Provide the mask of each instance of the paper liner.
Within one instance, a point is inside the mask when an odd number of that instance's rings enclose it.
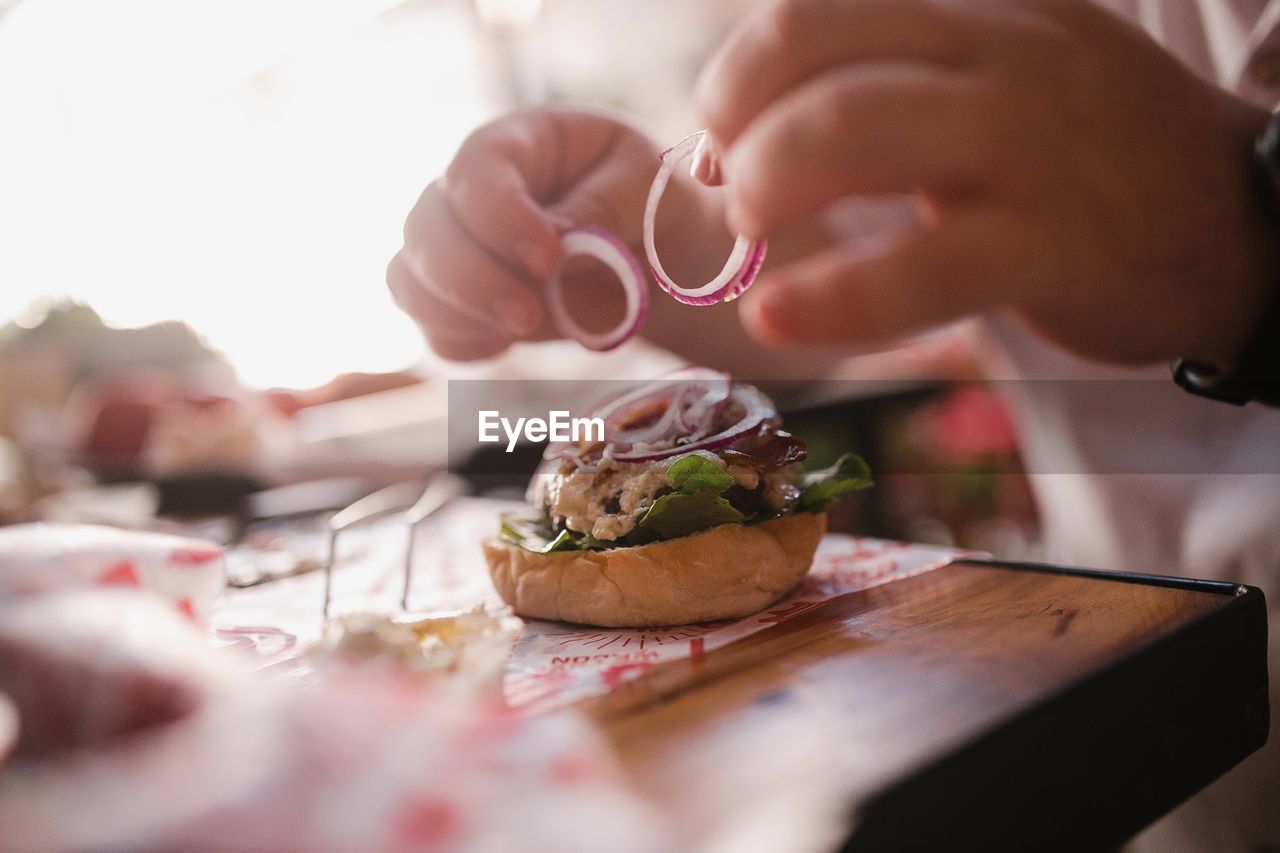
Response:
[[[603,693],[661,663],[686,658],[694,658],[809,611],[834,598],[940,568],[962,554],[954,549],[831,534],[822,540],[810,572],[799,589],[764,611],[736,620],[669,628],[636,630],[597,629],[540,621],[529,621],[514,647],[505,678],[505,693],[508,703],[531,714],[557,708]]]

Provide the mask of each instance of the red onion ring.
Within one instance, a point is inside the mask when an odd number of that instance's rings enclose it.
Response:
[[[659,379],[601,401],[591,410],[591,416],[604,420],[606,444],[625,450],[637,444],[659,440],[665,437],[677,426],[683,434],[697,436],[723,401],[728,399],[733,383],[728,374],[702,367],[690,366],[669,372]],[[627,428],[626,423],[660,402],[665,406],[664,411],[645,426]]]
[[[559,272],[550,279],[547,292],[548,307],[557,330],[565,337],[575,340],[587,349],[602,352],[615,349],[635,335],[642,326],[648,310],[648,287],[640,264],[624,243],[612,234],[599,228],[584,226],[570,229],[563,234],[561,243],[564,257],[583,255],[593,257],[608,266],[622,284],[626,297],[626,310],[623,318],[617,326],[607,331],[595,333],[588,331],[573,320],[565,300],[562,279]]]
[[[734,384],[723,374],[698,368],[689,371],[677,371],[672,378],[652,382],[598,405],[592,414],[617,415],[623,407],[632,403],[643,404],[675,389],[667,410],[658,420],[666,431],[670,429],[673,413],[682,410],[691,389],[696,390],[696,381],[681,382],[673,377],[690,371],[705,377],[700,396],[695,396],[692,405],[708,404],[699,430],[708,429],[725,405],[734,401],[742,407],[742,413],[732,425],[713,434],[667,448],[656,449],[640,441],[629,446],[605,443],[601,458],[617,462],[636,463],[655,461],[696,452],[722,449],[752,435],[765,423],[776,420],[777,411],[772,401],[755,387]],[[586,451],[582,448],[561,443],[554,448],[548,447],[542,462],[532,477],[526,492],[527,502],[540,506],[549,477],[564,460],[570,460],[577,469],[593,469],[598,461],[586,458]],[[721,397],[716,384],[722,380],[731,384],[728,393]],[[666,436],[655,436],[655,442]]]
[[[723,268],[715,278],[699,287],[685,288],[675,283],[665,271],[658,256],[655,243],[657,209],[671,175],[679,163],[692,154],[705,136],[707,131],[698,131],[682,140],[661,155],[661,164],[650,190],[644,213],[644,246],[651,269],[661,288],[679,302],[694,306],[705,306],[735,299],[753,284],[763,263],[768,242],[752,240],[739,235]]]
[[[682,384],[674,384],[654,390],[648,387],[619,399],[595,415],[604,421],[605,443],[615,446],[628,446],[660,439],[668,433],[676,422],[687,387]],[[636,412],[644,413],[646,407],[659,405],[663,406],[661,414],[645,426],[628,428],[626,424]]]
[[[704,434],[719,412],[730,399],[734,385],[732,379],[726,374],[704,368],[695,368],[690,371],[700,378],[690,380],[690,385],[686,390],[686,394],[691,397],[688,406],[682,405],[678,408],[676,419],[679,426],[686,434],[693,436]]]
[[[745,385],[734,385],[729,398],[743,405],[743,414],[735,423],[715,434],[696,441],[659,450],[654,450],[637,447],[621,453],[612,453],[610,458],[620,462],[643,462],[660,460],[700,450],[714,450],[724,447],[753,432],[764,422],[777,416],[777,411],[772,401],[754,387]]]
[[[736,385],[727,374],[705,368],[690,367],[674,371],[662,378],[605,399],[590,410],[589,416],[601,418],[605,423],[606,435],[603,456],[619,462],[653,461],[700,450],[710,450],[724,447],[753,432],[764,422],[777,416],[777,411],[771,400],[754,387]],[[566,443],[557,443],[546,448],[538,474],[544,473],[561,460],[569,459],[579,468],[590,467],[592,463],[584,459],[587,449]],[[707,434],[725,407],[735,401],[743,410],[735,423],[711,435]],[[628,418],[658,405],[665,407],[651,422],[639,427],[627,428]],[[653,444],[669,439],[675,431],[685,442],[658,450]]]
[[[674,386],[668,386],[659,380],[611,394],[594,403],[585,416],[604,420],[606,443],[629,448],[635,442],[653,440],[668,429],[675,418],[675,408],[672,404],[677,392]],[[672,398],[666,402],[664,412],[651,425],[630,429],[619,425],[619,421],[625,424],[625,416],[647,402],[660,400],[665,396]],[[543,460],[562,459],[571,459],[581,467],[583,449],[577,444],[569,442],[553,442],[544,449]]]

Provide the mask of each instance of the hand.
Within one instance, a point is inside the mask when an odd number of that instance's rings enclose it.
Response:
[[[481,128],[465,141],[444,176],[428,185],[405,223],[403,248],[390,263],[386,279],[398,304],[418,322],[431,345],[442,357],[470,361],[498,354],[515,341],[544,339],[556,336],[542,301],[542,284],[561,263],[560,235],[568,227],[587,224],[604,227],[639,250],[645,198],[657,168],[659,149],[635,129],[601,114],[565,109],[541,109],[514,113]],[[566,290],[576,318],[588,328],[622,314],[622,288],[604,268],[589,262],[565,269]],[[677,188],[664,201],[664,239],[676,244],[697,204],[689,187]]]
[[[760,237],[849,195],[915,193],[924,223],[918,231],[876,253],[841,246],[767,272],[742,303],[743,320],[754,336],[776,345],[837,344],[873,345],[968,314],[1009,308],[1045,337],[1081,355],[1123,363],[1187,356],[1221,364],[1234,358],[1278,278],[1277,241],[1254,201],[1248,175],[1248,146],[1266,121],[1265,113],[1200,80],[1139,31],[1085,0],[783,0],[735,32],[706,69],[697,91],[699,107],[719,152],[728,187],[730,227]]]

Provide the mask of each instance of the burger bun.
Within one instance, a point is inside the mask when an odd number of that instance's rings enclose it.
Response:
[[[763,609],[794,589],[807,573],[826,527],[826,514],[798,512],[753,525],[724,524],[696,534],[638,546],[599,551],[570,551],[541,554],[500,538],[485,541],[484,550],[494,584],[501,597],[522,617],[605,627],[650,627],[678,625],[742,617]]]

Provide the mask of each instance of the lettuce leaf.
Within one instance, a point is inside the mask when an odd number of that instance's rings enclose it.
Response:
[[[696,454],[691,454],[677,460],[668,467],[665,478],[678,493],[693,494],[706,491],[721,494],[735,483],[732,477],[703,456]]]
[[[658,497],[650,508],[638,520],[636,530],[641,538],[669,539],[696,533],[725,523],[742,523],[746,516],[721,495],[734,484],[734,479],[702,455],[692,454],[674,461],[666,470],[666,478],[675,491]]]
[[[810,473],[805,476],[802,490],[797,506],[798,510],[817,513],[825,511],[832,500],[845,493],[870,488],[873,484],[873,479],[869,468],[862,458],[854,454],[843,454],[831,467]]]
[[[499,536],[529,551],[544,554],[571,551],[605,550],[622,546],[629,543],[600,540],[588,534],[578,534],[565,529],[557,532],[552,529],[547,519],[518,513],[506,513],[501,518]]]
[[[746,517],[728,501],[714,491],[702,490],[691,494],[677,491],[658,498],[639,520],[637,524],[638,529],[653,531],[659,538],[666,539],[681,537],[727,523],[742,523]]]
[[[542,547],[536,550],[540,553],[552,553],[564,551],[582,550],[579,544],[573,537],[569,531],[566,529],[560,531],[553,539]]]
[[[535,518],[513,514],[504,516],[500,536],[528,550],[543,553],[571,551],[594,551],[633,546],[690,535],[724,524],[735,523],[751,524],[778,517],[791,511],[823,512],[838,495],[871,487],[873,478],[865,461],[853,454],[843,455],[829,468],[807,474],[803,480],[800,498],[792,508],[779,511],[760,511],[748,518],[724,496],[734,485],[733,478],[704,456],[692,454],[676,460],[667,468],[666,477],[673,491],[661,495],[639,518],[635,528],[622,539],[610,541],[564,530],[554,531],[546,518]]]
[[[566,529],[558,533],[552,530],[546,519],[539,518],[516,513],[510,513],[502,515],[499,536],[518,545],[527,550],[539,553],[548,553],[578,549],[578,544]]]

